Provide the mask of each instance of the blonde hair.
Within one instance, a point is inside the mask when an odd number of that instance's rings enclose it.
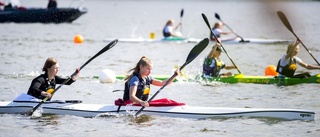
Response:
[[[219,43],[216,43],[212,48],[209,54],[208,53],[208,58],[213,58],[214,54],[217,52],[217,48],[221,46]]]
[[[52,67],[52,66],[57,64],[58,63],[57,60],[51,57],[47,59],[42,69],[42,71],[48,72],[47,71],[47,69]]]
[[[214,25],[213,29],[217,28],[222,25],[224,24],[221,22],[216,22]]]
[[[291,43],[293,44],[289,44],[287,48],[287,51],[286,52],[288,56],[290,53],[290,57],[294,51],[298,48],[299,44],[295,43]]]
[[[142,56],[139,61],[134,68],[133,68],[128,71],[128,73],[132,71],[133,71],[132,74],[126,77],[125,80],[126,81],[130,79],[131,79],[131,78],[134,74],[135,73],[139,73],[140,71],[140,65],[144,67],[145,66],[151,65],[152,63],[152,61],[148,58],[144,56]]]

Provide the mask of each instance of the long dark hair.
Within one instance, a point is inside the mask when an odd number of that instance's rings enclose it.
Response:
[[[137,63],[135,67],[129,70],[128,73],[132,71],[133,71],[131,75],[127,76],[125,79],[125,81],[132,79],[131,78],[134,74],[135,73],[139,73],[140,71],[140,65],[142,66],[146,66],[151,64],[152,63],[150,59],[144,56],[142,56],[138,63]]]

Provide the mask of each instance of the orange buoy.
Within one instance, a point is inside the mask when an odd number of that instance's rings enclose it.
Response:
[[[84,39],[83,36],[78,34],[79,35],[75,35],[74,39],[74,43],[79,44],[83,43]]]
[[[266,67],[265,71],[265,75],[268,76],[277,76],[278,74],[276,71],[276,67],[274,65],[270,65]]]

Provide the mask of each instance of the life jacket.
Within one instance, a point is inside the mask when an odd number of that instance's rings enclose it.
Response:
[[[282,75],[286,76],[287,77],[292,77],[294,75],[296,68],[296,59],[294,58],[290,58],[290,60],[288,64],[284,66],[281,66],[280,64],[281,58],[278,62],[278,63],[276,71],[277,72]],[[281,73],[280,71],[279,73],[281,67],[282,69]]]
[[[206,75],[214,77],[219,77],[220,70],[224,68],[225,66],[220,58],[217,59],[207,58],[204,60],[203,69],[203,75]],[[211,66],[213,60],[215,60],[215,66]]]
[[[48,91],[46,92],[52,93],[54,91],[56,84],[56,82],[54,78],[51,82],[50,82],[48,78],[48,74],[47,73],[43,73],[45,74],[42,74],[32,80],[32,82],[28,91],[28,94],[35,97],[39,99],[43,99],[47,97],[41,95],[41,92],[38,92],[33,89],[32,90],[32,86],[33,86],[35,82],[39,81],[41,84],[38,89],[39,90],[44,91]],[[49,98],[48,101],[50,100]]]
[[[139,78],[139,82],[137,87],[136,96],[137,97],[142,100],[145,101],[147,101],[150,91],[150,89],[151,79],[148,77],[147,76],[145,82],[141,77],[141,75],[137,73],[133,73],[133,76],[137,76]],[[123,99],[125,101],[130,100],[129,93],[130,88],[129,85],[129,81],[131,80],[128,80],[125,84],[124,94]]]
[[[170,37],[171,36],[170,32],[165,32],[165,29],[169,26],[166,26],[163,30],[163,36],[166,37]]]

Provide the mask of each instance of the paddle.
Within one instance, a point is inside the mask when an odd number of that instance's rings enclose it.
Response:
[[[182,35],[182,18],[184,13],[184,9],[182,9],[180,13],[180,24],[181,22],[180,27],[180,32]]]
[[[209,43],[209,39],[207,38],[204,39],[194,46],[194,47],[190,52],[185,62],[179,69],[180,71],[187,65],[192,61],[206,48]],[[174,75],[170,77],[162,87],[148,100],[149,104],[161,90],[166,86],[167,86],[167,85],[177,74],[175,73]],[[142,106],[142,108],[138,111],[137,112],[135,115],[136,116],[141,113],[141,111],[146,107]]]
[[[248,41],[244,41],[244,39],[232,30],[226,23],[221,20],[220,16],[216,13],[215,12],[215,17],[219,20],[224,23],[225,27],[226,25],[228,29],[229,28],[236,36],[241,38],[241,41],[239,42],[246,42]]]
[[[92,57],[85,63],[80,67],[80,71],[83,68],[94,59],[103,53],[111,48],[116,44],[117,44],[118,40],[116,39],[112,41],[102,49],[95,55]],[[45,102],[49,99],[47,97],[44,99],[38,104],[30,110],[25,113],[28,116],[32,115],[34,111],[38,108]],[[58,90],[65,84],[75,75],[78,73],[76,72],[75,71],[72,75],[61,84],[51,93],[52,95]]]
[[[223,48],[221,41],[220,43],[220,39],[219,41],[217,37],[213,32],[213,31],[210,27],[209,22],[206,16],[204,16],[206,15],[202,13],[202,16],[206,24],[213,34],[213,35],[215,38],[216,40],[217,38],[217,41],[221,46],[224,51],[234,66],[236,66],[234,62],[228,54],[224,47]],[[237,68],[237,71],[241,74],[240,70]]]
[[[287,18],[283,12],[279,11],[277,11],[277,14],[282,22],[286,27],[296,38],[300,40],[301,43],[307,51],[317,63],[320,67],[320,65],[319,63],[314,56],[312,54],[299,38],[294,32]]]

